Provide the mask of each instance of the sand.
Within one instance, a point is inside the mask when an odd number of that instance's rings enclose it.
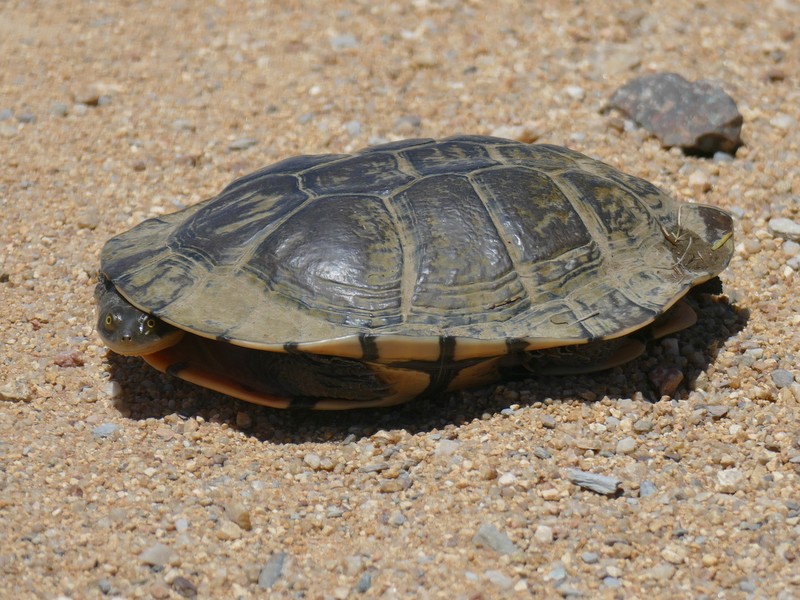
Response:
[[[800,6],[794,1],[613,3],[416,1],[412,2],[106,2],[6,0],[0,7],[0,468],[0,598],[513,598],[575,596],[610,598],[794,598],[800,596],[797,540],[800,533],[800,247],[769,230],[770,218],[800,219],[799,44]],[[385,411],[327,414],[285,413],[239,402],[157,373],[138,359],[110,355],[95,336],[93,290],[104,240],[151,216],[171,212],[211,196],[238,175],[297,153],[349,152],[376,142],[458,133],[492,134],[566,145],[655,183],[676,196],[726,207],[736,215],[736,255],[723,275],[724,295],[697,299],[699,326],[653,345],[644,358],[601,375],[518,381]],[[744,118],[743,146],[732,161],[688,157],[600,110],[617,87],[636,75],[672,70],[691,80],[713,79],[735,99]],[[620,491],[609,497],[573,484],[570,468],[616,478]],[[686,377],[672,397],[653,397],[650,375],[658,365]]]

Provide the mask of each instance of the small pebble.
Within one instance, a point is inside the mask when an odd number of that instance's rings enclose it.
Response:
[[[111,582],[107,579],[103,578],[103,579],[98,580],[97,585],[101,592],[105,595],[109,594],[112,590],[112,586]]]
[[[720,471],[717,475],[717,490],[726,494],[733,494],[739,490],[744,479],[744,474],[738,469],[731,468]]]
[[[238,151],[244,150],[253,146],[259,143],[257,139],[244,137],[245,138],[239,138],[231,142],[228,146],[229,150]]]
[[[585,95],[585,91],[582,87],[578,86],[567,86],[564,90],[569,97],[574,100],[582,100]]]
[[[104,387],[104,393],[110,398],[115,398],[119,397],[122,393],[122,387],[119,382],[113,380],[106,383]]]
[[[335,50],[341,50],[353,48],[357,47],[359,45],[357,39],[353,35],[347,34],[337,35],[330,39],[330,43],[331,47]]]
[[[514,474],[509,472],[510,473],[505,473],[500,476],[497,481],[499,485],[503,486],[507,486],[511,485],[516,482],[517,478]]]
[[[19,402],[29,402],[32,398],[32,391],[30,387],[24,383],[19,381],[13,381],[0,385],[0,401]]]
[[[355,137],[360,135],[362,127],[360,122],[355,120],[351,120],[345,124],[345,128],[347,132],[351,137]]]
[[[708,412],[714,419],[719,419],[727,415],[731,407],[724,405],[710,405],[706,407]]]
[[[633,425],[633,429],[638,433],[646,433],[652,431],[653,427],[653,423],[648,419],[643,418],[636,421]]]
[[[659,366],[648,372],[648,377],[653,385],[656,387],[660,396],[672,396],[678,388],[684,378],[683,371],[674,367]]]
[[[616,454],[628,454],[632,453],[635,449],[637,444],[635,439],[629,436],[618,440],[616,447]]]
[[[463,444],[457,440],[443,439],[439,441],[439,443],[434,451],[434,455],[439,456],[449,456],[455,454],[461,446]]]
[[[139,561],[144,564],[162,567],[171,562],[174,556],[173,550],[167,545],[160,543],[155,543],[139,554]]]
[[[546,414],[541,417],[541,423],[544,428],[550,429],[554,429],[556,426],[556,420],[552,415]]]
[[[779,388],[786,388],[790,386],[794,383],[795,379],[794,375],[790,372],[784,369],[777,369],[771,372],[771,378],[774,384]]]
[[[538,525],[535,530],[534,537],[538,542],[546,544],[553,542],[554,536],[552,527],[545,525]]]
[[[395,527],[400,527],[406,523],[407,519],[403,513],[399,511],[395,511],[390,517],[388,521],[389,524]]]
[[[219,522],[216,534],[218,539],[225,541],[237,540],[241,538],[242,532],[240,528],[234,523],[230,521],[224,520]]]
[[[179,575],[172,581],[171,586],[174,591],[184,598],[193,598],[197,596],[197,587],[187,578]]]
[[[751,580],[742,580],[739,585],[739,589],[747,593],[754,593],[758,590],[756,586]]]
[[[615,588],[619,588],[622,584],[620,580],[614,577],[608,576],[603,578],[603,583],[606,587]]]
[[[479,546],[483,546],[491,549],[500,554],[504,554],[513,555],[519,553],[520,549],[515,545],[507,535],[499,530],[490,523],[483,523],[478,529],[473,538],[473,543]]]
[[[99,425],[92,430],[92,434],[96,439],[105,438],[109,437],[120,429],[119,425],[112,423],[107,423]]]
[[[485,576],[490,582],[504,590],[510,589],[513,585],[513,579],[512,579],[500,571],[498,570],[487,570],[484,574]]]
[[[696,170],[688,177],[688,184],[696,193],[701,194],[710,191],[712,188],[708,175],[704,172],[700,170]]]
[[[192,122],[186,119],[176,119],[171,123],[171,127],[176,130],[181,131],[195,131],[196,127]]]
[[[544,460],[552,458],[552,454],[546,449],[540,446],[536,446],[533,450],[533,454],[538,458]]]
[[[7,138],[11,138],[17,135],[18,131],[17,125],[7,122],[0,122],[0,136]]]
[[[287,552],[277,552],[272,556],[260,571],[258,579],[258,586],[263,589],[270,589],[278,580],[281,577],[284,564],[287,557]]]
[[[657,492],[657,487],[652,481],[646,480],[641,482],[639,489],[639,496],[643,498],[644,497],[651,496]]]
[[[308,466],[313,470],[317,470],[320,466],[321,462],[321,458],[317,454],[313,453],[307,453],[303,458],[304,463]]]
[[[594,552],[582,552],[581,557],[582,561],[587,564],[596,564],[599,559],[599,555]]]
[[[788,240],[783,243],[782,248],[783,253],[787,256],[792,257],[800,256],[800,243]]]
[[[567,472],[569,480],[580,487],[604,495],[612,495],[617,493],[622,481],[614,477],[606,476],[587,472],[576,469],[568,469]]]
[[[88,208],[79,212],[76,217],[76,225],[81,229],[95,230],[100,223],[100,212],[95,208]]]
[[[251,518],[249,510],[242,504],[234,502],[226,506],[226,514],[229,519],[243,530],[250,531],[252,528]]]
[[[671,579],[674,575],[676,571],[676,567],[667,562],[663,562],[645,571],[646,575],[653,579],[664,581]]]
[[[796,124],[796,120],[792,116],[782,113],[780,113],[775,116],[769,121],[770,125],[784,131],[788,131],[794,128]]]
[[[67,104],[60,102],[54,102],[50,108],[50,113],[55,116],[64,117],[68,114],[69,108]]]
[[[371,588],[372,580],[372,573],[369,571],[367,571],[362,574],[355,586],[355,591],[359,593],[365,593]]]
[[[253,422],[250,413],[243,411],[237,411],[236,416],[236,426],[240,429],[248,429],[251,427]]]
[[[552,581],[557,583],[562,581],[566,579],[567,575],[565,567],[561,564],[557,564],[545,575],[544,579],[547,581]]]
[[[768,229],[775,235],[787,240],[798,242],[800,242],[800,223],[787,218],[779,217],[773,218],[768,222]]]

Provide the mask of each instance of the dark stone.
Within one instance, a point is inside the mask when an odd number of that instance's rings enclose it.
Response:
[[[693,83],[674,73],[659,73],[635,78],[618,89],[611,98],[606,108],[617,109],[656,136],[665,147],[679,146],[688,154],[711,156],[718,151],[733,155],[742,142],[740,137],[743,119],[734,101],[724,90],[714,83],[702,80]]]

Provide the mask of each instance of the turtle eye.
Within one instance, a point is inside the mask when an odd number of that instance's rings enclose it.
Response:
[[[152,329],[155,328],[156,324],[156,320],[152,318],[149,318],[146,322],[146,326],[148,329]]]
[[[114,320],[112,315],[113,314],[109,313],[105,316],[105,318],[104,322],[106,327],[110,328],[113,324]]]

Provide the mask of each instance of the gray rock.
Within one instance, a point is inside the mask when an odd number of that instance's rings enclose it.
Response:
[[[170,547],[160,543],[155,543],[144,550],[139,556],[139,561],[144,564],[155,566],[162,567],[170,563],[174,555],[173,551]]]
[[[533,454],[538,458],[544,460],[552,458],[552,454],[546,449],[540,446],[536,446],[533,450]]]
[[[639,492],[639,496],[643,498],[655,494],[657,491],[657,487],[652,481],[646,480],[640,483]]]
[[[795,379],[792,373],[784,369],[775,369],[771,374],[771,378],[775,385],[779,388],[785,388],[791,386],[794,382]]]
[[[119,425],[112,423],[105,423],[96,427],[92,431],[92,435],[96,438],[106,438],[110,436],[120,429]]]
[[[738,469],[732,468],[730,469],[725,469],[717,473],[717,487],[718,491],[728,494],[733,494],[740,489],[745,478],[744,473]]]
[[[287,556],[287,552],[277,552],[271,557],[261,570],[258,579],[258,586],[263,589],[270,589],[277,581],[281,577],[285,561]]]
[[[197,596],[197,588],[192,581],[182,576],[178,576],[172,581],[171,585],[172,589],[184,598],[193,598]]]
[[[617,90],[609,101],[608,107],[617,109],[659,138],[665,147],[679,146],[687,153],[711,156],[718,152],[733,154],[742,143],[740,137],[743,119],[733,99],[719,85],[706,81],[689,82],[676,73],[657,73],[634,78]]]
[[[355,586],[355,591],[359,593],[366,593],[370,589],[372,581],[372,573],[369,571],[367,571],[362,574]]]
[[[345,123],[345,128],[348,134],[352,137],[358,136],[361,132],[362,127],[360,122],[356,120],[352,120]]]
[[[618,441],[616,447],[616,454],[629,454],[633,452],[636,448],[636,440],[630,436],[626,436]]]
[[[10,381],[1,385],[0,386],[0,401],[21,402],[29,402],[32,398],[32,392],[31,387],[20,381]]]
[[[779,113],[772,118],[769,122],[772,126],[783,131],[788,131],[793,129],[796,127],[797,121],[790,115],[783,113]]]
[[[228,147],[230,150],[239,151],[244,150],[258,144],[258,140],[254,138],[249,138],[245,137],[243,138],[239,138],[230,143]]]
[[[614,588],[618,588],[622,585],[620,580],[615,577],[609,576],[603,577],[603,584],[607,587]]]
[[[341,50],[353,48],[357,47],[359,44],[357,39],[353,35],[349,34],[343,34],[341,35],[333,36],[330,40],[331,47],[335,50]]]
[[[746,579],[741,581],[739,585],[740,590],[749,593],[755,593],[757,589],[755,585],[752,581]]]
[[[708,405],[707,408],[708,413],[715,419],[719,419],[727,415],[731,407],[724,405]]]
[[[498,570],[487,570],[484,574],[487,579],[488,580],[502,589],[506,590],[510,589],[513,585],[513,579],[512,579],[500,571]]]
[[[556,583],[562,582],[566,579],[567,575],[565,567],[562,564],[558,563],[553,566],[553,568],[545,575],[544,579],[547,581],[552,581]]]
[[[791,241],[800,241],[800,223],[787,218],[779,217],[770,219],[768,223],[769,230],[775,235]]]
[[[477,545],[487,547],[500,554],[505,554],[512,555],[521,552],[521,551],[504,532],[502,532],[490,523],[482,523],[473,537],[473,542]]]
[[[101,592],[105,595],[109,594],[112,590],[112,586],[111,582],[107,579],[104,578],[97,581],[97,585]]]
[[[604,495],[613,495],[617,493],[622,482],[615,477],[600,475],[583,471],[576,469],[568,469],[567,472],[569,480],[580,487]]]
[[[67,104],[60,102],[54,102],[50,108],[50,113],[55,116],[63,117],[67,115],[69,108]]]
[[[599,559],[599,555],[594,552],[587,552],[589,551],[581,553],[581,558],[585,564],[596,564]]]
[[[196,130],[194,123],[187,119],[177,119],[171,122],[171,127],[174,129],[180,131],[192,131],[192,132]]]

